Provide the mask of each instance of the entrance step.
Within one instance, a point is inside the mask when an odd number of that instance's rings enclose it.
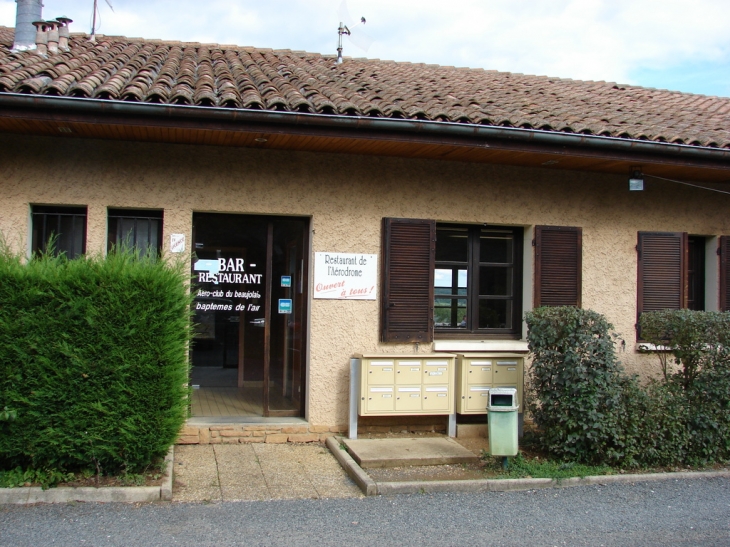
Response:
[[[342,440],[353,459],[363,468],[375,468],[409,466],[418,466],[467,463],[476,463],[480,459],[474,454],[449,437],[428,437],[424,438],[366,439],[346,439]]]

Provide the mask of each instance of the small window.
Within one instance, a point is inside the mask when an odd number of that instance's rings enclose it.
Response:
[[[108,252],[116,248],[132,248],[143,254],[159,255],[161,250],[163,212],[158,210],[143,210],[109,209],[108,214]]]
[[[71,260],[86,253],[86,227],[87,211],[85,207],[32,206],[32,252],[36,255],[49,252],[55,255],[64,255]]]
[[[474,226],[437,224],[434,282],[434,326],[437,332],[448,333],[519,335],[521,327],[522,228],[492,226]]]

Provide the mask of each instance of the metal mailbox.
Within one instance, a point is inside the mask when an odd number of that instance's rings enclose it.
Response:
[[[425,354],[423,355],[358,355],[354,357],[360,360],[360,395],[358,403],[358,414],[362,416],[405,415],[452,415],[455,410],[455,355],[447,354]]]
[[[524,358],[521,354],[477,353],[466,353],[457,355],[456,368],[457,380],[456,409],[459,414],[487,414],[489,390],[493,388],[511,387],[517,390],[518,401],[522,401],[524,366]],[[523,412],[520,405],[519,413]]]

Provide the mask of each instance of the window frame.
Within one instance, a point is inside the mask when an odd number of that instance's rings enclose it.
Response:
[[[436,247],[438,247],[438,231],[452,229],[468,229],[468,240],[467,244],[468,254],[466,265],[467,269],[467,310],[466,314],[467,322],[466,328],[436,327],[434,322],[434,339],[520,339],[522,335],[522,297],[524,228],[520,226],[511,226],[480,224],[450,223],[436,222]],[[483,262],[480,255],[481,235],[485,229],[501,232],[510,232],[512,237],[512,260],[508,262]],[[512,268],[511,295],[482,295],[479,287],[480,267]],[[507,301],[511,303],[511,326],[504,328],[479,328],[479,305],[481,300]],[[434,261],[434,270],[441,269],[438,265],[454,267],[464,263],[460,261]],[[454,300],[462,299],[459,295],[447,296]],[[434,295],[433,304],[434,313],[436,308],[436,295]],[[446,295],[437,295],[443,299]]]
[[[52,235],[56,235],[53,256],[65,254],[70,260],[86,255],[88,212],[88,208],[84,206],[31,205],[31,256],[38,256],[48,251],[48,243]],[[72,217],[72,249],[61,249],[58,244],[61,240],[58,234],[62,234],[61,229],[61,221],[63,217]],[[52,217],[56,217],[56,232],[49,226],[49,221]],[[76,230],[81,230],[80,239],[81,250],[76,249],[77,237]],[[38,226],[40,221],[42,225]]]
[[[156,230],[157,244],[155,251],[155,256],[161,256],[163,245],[163,233],[164,211],[160,209],[147,209],[143,210],[135,209],[107,208],[107,252],[113,252],[113,250],[122,246],[126,246],[126,242],[120,241],[121,231],[121,221],[126,220],[131,220],[134,222],[133,235],[133,240],[131,248],[142,251],[138,246],[138,224],[141,220],[149,222],[148,231],[148,240],[144,252],[151,247],[149,244],[149,236],[152,232],[151,228],[152,226],[151,221],[157,221],[158,225]],[[112,221],[115,221],[114,234],[112,231]]]

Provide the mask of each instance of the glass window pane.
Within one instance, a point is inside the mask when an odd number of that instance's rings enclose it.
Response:
[[[462,268],[454,267],[452,268],[441,268],[435,269],[434,276],[434,282],[435,294],[442,295],[467,295],[467,270]]]
[[[450,262],[468,262],[468,228],[437,228],[437,236],[435,258],[437,262],[445,261]]]
[[[480,237],[480,262],[499,263],[513,263],[513,235],[510,233],[506,233],[490,230],[482,230]]]
[[[160,221],[156,219],[149,220],[150,225],[149,232],[149,248],[151,252],[158,253],[160,249],[158,236],[159,232]]]
[[[85,225],[86,213],[85,208],[76,207],[33,206],[32,219],[32,251],[35,253],[48,251],[48,242],[53,239],[53,255],[63,254],[70,259],[83,255],[85,243]]]
[[[512,328],[512,300],[502,300],[480,299],[479,304],[479,328],[484,329],[488,328],[505,329]]]
[[[150,221],[147,219],[137,219],[136,228],[136,239],[135,243],[137,248],[141,254],[146,254],[149,244],[149,225]]]
[[[134,233],[134,219],[128,218],[122,218],[119,222],[119,229],[118,242],[119,246],[127,248],[131,248],[135,246]]]
[[[56,247],[56,251],[58,254],[65,253],[67,258],[71,259],[75,258],[74,239],[75,241],[74,226],[74,217],[70,215],[62,215],[60,218],[60,230],[57,236]]]
[[[438,298],[438,296],[435,300],[434,311],[434,325],[438,328],[466,328],[467,324],[466,320],[467,314],[467,299]]]
[[[75,258],[82,255],[84,252],[85,226],[85,218],[77,215],[75,215],[73,225],[73,256],[69,256],[69,258]]]
[[[479,289],[479,295],[506,296],[513,296],[513,291],[512,283],[513,277],[513,268],[508,267],[480,266]]]

